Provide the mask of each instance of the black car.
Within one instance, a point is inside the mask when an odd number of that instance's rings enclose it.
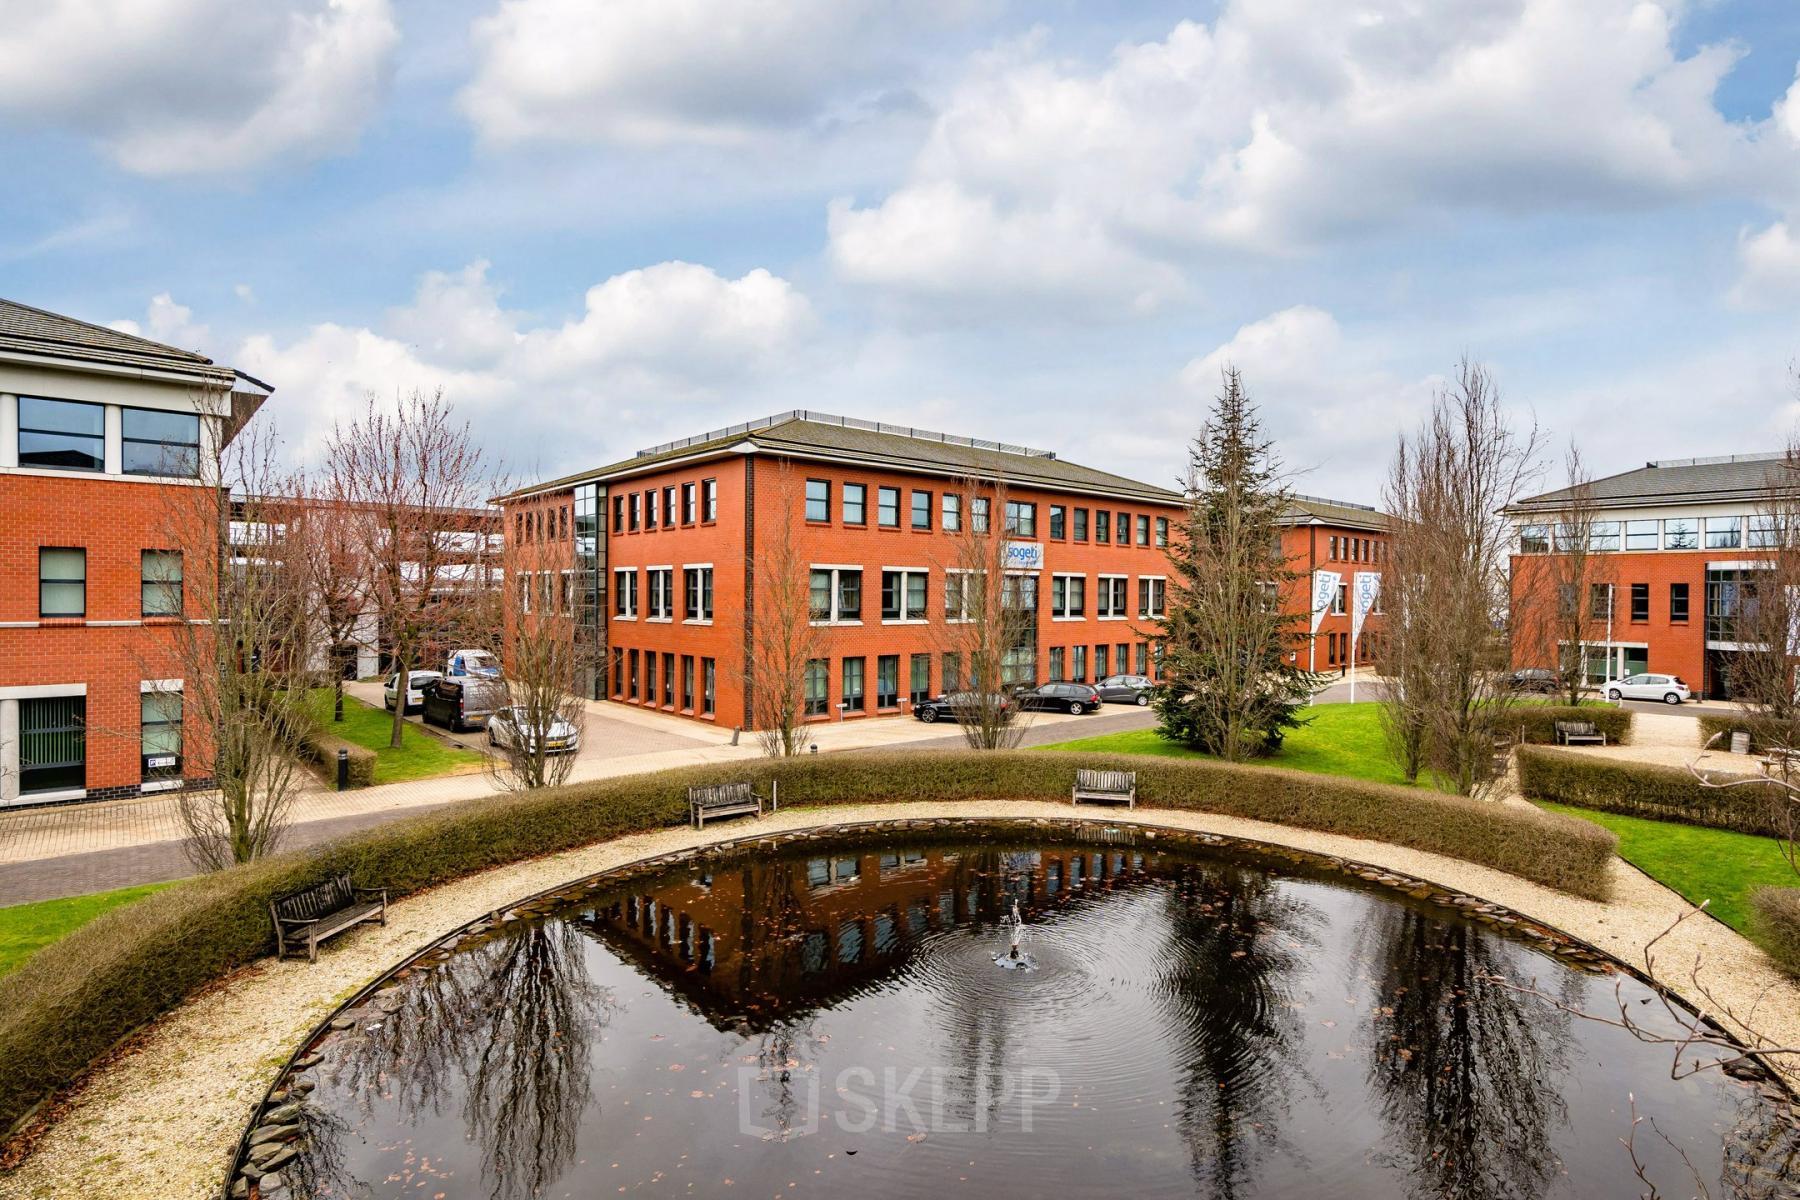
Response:
[[[1557,672],[1543,668],[1522,668],[1510,672],[1506,678],[1507,687],[1514,692],[1529,693],[1554,694],[1561,690],[1562,682]]]
[[[1101,700],[1100,693],[1092,686],[1081,683],[1056,682],[1044,684],[1034,688],[1017,692],[1020,709],[1034,711],[1060,711],[1075,715],[1097,710]]]
[[[961,721],[979,715],[984,703],[984,697],[980,693],[962,692],[938,696],[912,706],[915,719],[928,723],[935,723],[941,719]],[[1002,710],[1011,709],[1013,700],[1001,695],[989,693],[985,698],[985,703],[995,705]]]
[[[1096,687],[1102,702],[1133,704],[1140,707],[1147,706],[1155,684],[1146,676],[1129,674],[1110,675],[1099,681]]]

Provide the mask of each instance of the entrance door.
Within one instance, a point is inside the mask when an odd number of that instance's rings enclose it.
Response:
[[[1731,684],[1731,671],[1735,655],[1732,651],[1708,649],[1705,655],[1704,699],[1731,699],[1733,694]]]
[[[20,728],[20,796],[85,788],[85,697],[24,698],[19,704]]]

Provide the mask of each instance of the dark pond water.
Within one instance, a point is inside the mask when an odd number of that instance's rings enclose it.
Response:
[[[1616,1015],[1615,976],[1586,974],[1529,943],[1431,904],[1305,865],[1222,849],[1020,843],[1014,831],[945,842],[839,842],[718,856],[599,888],[471,940],[435,968],[410,972],[324,1041],[307,1105],[308,1147],[285,1173],[299,1195],[499,1200],[624,1195],[903,1197],[1632,1197],[1647,1194],[1620,1140],[1629,1130],[1628,1093],[1667,1140],[1640,1126],[1639,1156],[1664,1196],[1741,1197],[1789,1195],[1800,1164],[1786,1116],[1749,1085],[1714,1071],[1674,1082],[1670,1052],[1480,980],[1488,974],[1531,980],[1570,1003]],[[1653,1019],[1648,990],[1625,979],[1624,998]],[[1014,901],[1025,921],[1014,959]]]

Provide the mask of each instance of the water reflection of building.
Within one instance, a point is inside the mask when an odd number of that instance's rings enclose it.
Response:
[[[701,865],[692,875],[613,895],[582,916],[583,922],[612,948],[633,959],[716,1021],[751,1019],[826,1004],[883,977],[906,961],[924,939],[954,926],[996,924],[1017,900],[1028,922],[1060,906],[1148,879],[1158,864],[1153,856],[1120,849],[1023,850],[915,848],[886,851],[848,850],[788,861],[750,858]]]

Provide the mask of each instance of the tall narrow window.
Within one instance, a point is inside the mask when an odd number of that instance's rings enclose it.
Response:
[[[830,481],[815,479],[808,479],[805,485],[805,519],[809,521],[824,522],[830,520]]]
[[[1104,643],[1094,647],[1094,666],[1096,680],[1103,679],[1111,674],[1110,667],[1110,647]]]
[[[941,497],[942,529],[947,532],[958,532],[961,527],[961,508],[962,496],[950,493],[946,493]]]
[[[1077,542],[1086,542],[1089,538],[1089,509],[1078,507],[1073,510],[1073,540]]]
[[[46,618],[85,617],[86,553],[84,548],[66,548],[40,547],[40,616]]]
[[[1048,536],[1053,540],[1063,540],[1066,535],[1066,507],[1061,505],[1050,505],[1048,511]]]
[[[716,662],[714,658],[706,657],[701,660],[702,670],[702,714],[711,715],[715,712],[716,700]]]
[[[1087,649],[1085,645],[1079,645],[1071,648],[1071,661],[1069,679],[1074,682],[1087,682]]]
[[[702,519],[707,522],[717,521],[718,513],[718,491],[716,479],[707,479],[702,481]]]
[[[1669,620],[1673,623],[1686,623],[1689,619],[1689,585],[1685,583],[1671,583],[1669,589]]]
[[[1155,546],[1165,548],[1168,544],[1169,522],[1168,518],[1158,517],[1155,521]]]
[[[183,697],[179,691],[152,691],[141,693],[141,735],[142,777],[146,782],[179,778],[181,769]]]
[[[915,490],[911,492],[911,528],[922,531],[931,529],[931,507],[932,495],[929,491]]]
[[[713,619],[713,567],[693,567],[684,569],[684,619],[691,621],[709,621]]]
[[[693,525],[697,519],[696,485],[692,482],[681,484],[682,500],[682,520],[684,525]]]
[[[18,466],[61,470],[100,471],[104,469],[104,407],[98,404],[22,396],[18,400]]]
[[[141,553],[141,607],[143,616],[178,616],[182,613],[183,590],[183,560],[181,551],[146,550]]]
[[[673,527],[678,524],[677,490],[675,486],[670,485],[663,488],[663,504],[664,508],[663,523],[665,527]]]
[[[963,685],[961,654],[954,652],[944,652],[942,656],[942,687],[945,693],[960,691]]]
[[[1135,517],[1136,542],[1137,546],[1148,546],[1150,542],[1150,518],[1146,515],[1139,515]]]
[[[990,500],[986,497],[971,497],[971,528],[974,533],[988,533],[990,526]]]
[[[1649,618],[1650,600],[1648,583],[1632,583],[1630,587],[1630,620],[1635,623],[1647,622]]]
[[[913,704],[920,704],[931,699],[931,657],[929,653],[914,653],[910,659],[910,697]]]
[[[847,483],[842,486],[842,519],[845,524],[862,525],[867,523],[866,500],[867,485],[853,483]]]
[[[899,700],[899,666],[900,660],[898,655],[885,655],[878,658],[877,684],[877,708],[890,708],[897,707]]]
[[[1049,682],[1064,682],[1065,669],[1065,650],[1061,647],[1052,647],[1049,652]]]
[[[1094,541],[1104,544],[1111,542],[1111,513],[1106,510],[1095,510]]]
[[[674,707],[675,693],[675,654],[665,652],[662,656],[662,687],[661,704],[666,707]]]
[[[898,527],[900,520],[899,515],[900,489],[893,487],[879,487],[878,492],[878,522],[883,527]]]
[[[199,475],[200,449],[200,420],[198,414],[131,408],[124,408],[121,415],[122,449],[121,470],[127,474],[193,478]]]
[[[828,682],[829,660],[821,659],[811,659],[805,665],[805,713],[809,716],[821,716],[829,713]]]
[[[659,523],[658,518],[658,494],[656,489],[652,488],[642,493],[644,502],[644,520],[646,530],[656,529]]]

